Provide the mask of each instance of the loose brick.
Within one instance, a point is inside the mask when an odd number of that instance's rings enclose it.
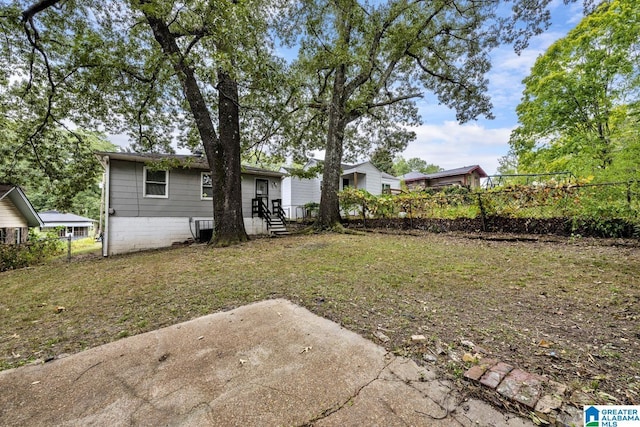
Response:
[[[480,379],[480,383],[492,389],[496,388],[507,374],[512,370],[513,370],[513,366],[510,365],[503,362],[500,362],[488,369]]]
[[[554,395],[548,395],[548,394],[541,397],[536,404],[535,409],[536,413],[549,414],[556,411],[561,407],[563,402],[561,397]]]
[[[498,363],[496,359],[480,359],[479,363],[471,368],[465,372],[464,377],[473,381],[479,381],[482,375],[490,368]]]
[[[471,380],[475,381],[479,381],[481,377],[485,372],[487,368],[481,365],[475,365],[468,370],[464,373],[464,377]]]
[[[519,402],[532,409],[533,409],[540,398],[542,391],[543,385],[546,380],[545,378],[519,369],[513,369],[503,380],[497,388],[497,392],[510,399]]]

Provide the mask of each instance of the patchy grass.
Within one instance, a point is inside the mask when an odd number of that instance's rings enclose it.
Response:
[[[640,391],[640,250],[634,245],[617,246],[586,239],[555,241],[509,241],[429,234],[416,236],[367,233],[363,235],[333,234],[309,235],[277,239],[258,239],[236,246],[216,249],[201,245],[107,258],[89,258],[70,263],[55,262],[44,266],[0,273],[0,368],[6,369],[37,360],[74,352],[204,315],[269,298],[284,297],[375,341],[374,332],[382,332],[391,339],[385,345],[389,350],[421,360],[425,353],[438,354],[437,364],[455,380],[466,366],[455,358],[467,351],[460,341],[471,341],[496,358],[565,383],[603,403],[638,404]],[[428,337],[427,342],[413,343],[410,336],[418,333]]]

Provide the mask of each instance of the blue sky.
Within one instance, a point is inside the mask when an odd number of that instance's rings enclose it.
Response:
[[[416,141],[410,143],[402,155],[406,158],[418,157],[447,169],[478,164],[489,174],[496,174],[499,158],[507,153],[509,149],[508,141],[511,132],[517,125],[516,108],[520,101],[523,89],[522,81],[529,73],[537,57],[544,52],[552,43],[566,35],[568,31],[577,25],[582,17],[582,1],[566,6],[562,0],[554,0],[552,4],[552,25],[546,32],[532,39],[528,48],[518,56],[511,47],[501,47],[492,53],[492,69],[488,76],[490,81],[489,92],[493,105],[494,120],[483,119],[462,125],[458,124],[455,119],[455,112],[434,102],[422,101],[418,104],[424,125],[413,129],[417,135]]]

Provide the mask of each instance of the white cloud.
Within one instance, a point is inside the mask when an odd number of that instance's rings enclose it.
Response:
[[[489,174],[493,174],[497,171],[499,157],[505,155],[509,149],[508,142],[512,128],[505,128],[489,129],[476,123],[461,125],[453,121],[446,121],[442,124],[434,125],[425,125],[410,129],[416,132],[417,137],[415,141],[410,143],[402,155],[406,158],[418,157],[445,169],[449,169],[478,164]]]

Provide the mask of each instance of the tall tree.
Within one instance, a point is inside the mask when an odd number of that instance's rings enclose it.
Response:
[[[240,186],[240,161],[241,139],[239,121],[241,91],[237,82],[255,83],[261,79],[247,77],[265,75],[264,69],[272,64],[265,24],[268,5],[259,0],[206,2],[191,0],[176,2],[165,0],[96,1],[48,0],[34,2],[16,1],[2,7],[0,26],[5,34],[3,55],[17,70],[11,98],[23,106],[20,117],[25,124],[24,138],[32,148],[44,143],[41,136],[47,127],[71,122],[87,128],[102,128],[111,132],[128,132],[134,140],[134,147],[147,151],[172,151],[171,144],[176,139],[183,145],[203,147],[211,168],[213,184],[214,244],[226,245],[247,240],[242,218]]]
[[[563,38],[554,43],[536,62],[529,76],[524,80],[525,86],[523,99],[517,108],[519,125],[512,134],[510,143],[522,172],[548,172],[568,169],[582,175],[598,175],[611,166],[617,153],[622,149],[620,136],[621,124],[626,122],[628,113],[627,104],[637,102],[640,89],[640,19],[637,2],[630,0],[610,0],[601,4],[594,12],[587,16]]]
[[[490,117],[491,103],[486,95],[487,85],[485,75],[490,65],[488,51],[502,42],[515,42],[518,49],[524,48],[528,35],[541,31],[550,16],[542,11],[550,1],[513,0],[513,15],[500,18],[494,1],[456,0],[421,1],[417,0],[389,0],[385,2],[370,2],[355,0],[304,0],[298,3],[289,20],[295,28],[303,29],[303,34],[295,33],[294,39],[301,44],[298,67],[312,77],[300,95],[301,101],[310,108],[304,129],[317,126],[324,131],[325,162],[320,208],[316,226],[321,229],[333,228],[340,219],[338,200],[340,165],[351,138],[359,134],[358,126],[375,124],[382,117],[381,123],[389,123],[383,118],[391,114],[398,125],[419,122],[412,101],[426,91],[434,93],[442,103],[456,110],[458,120],[464,122],[482,115]]]

